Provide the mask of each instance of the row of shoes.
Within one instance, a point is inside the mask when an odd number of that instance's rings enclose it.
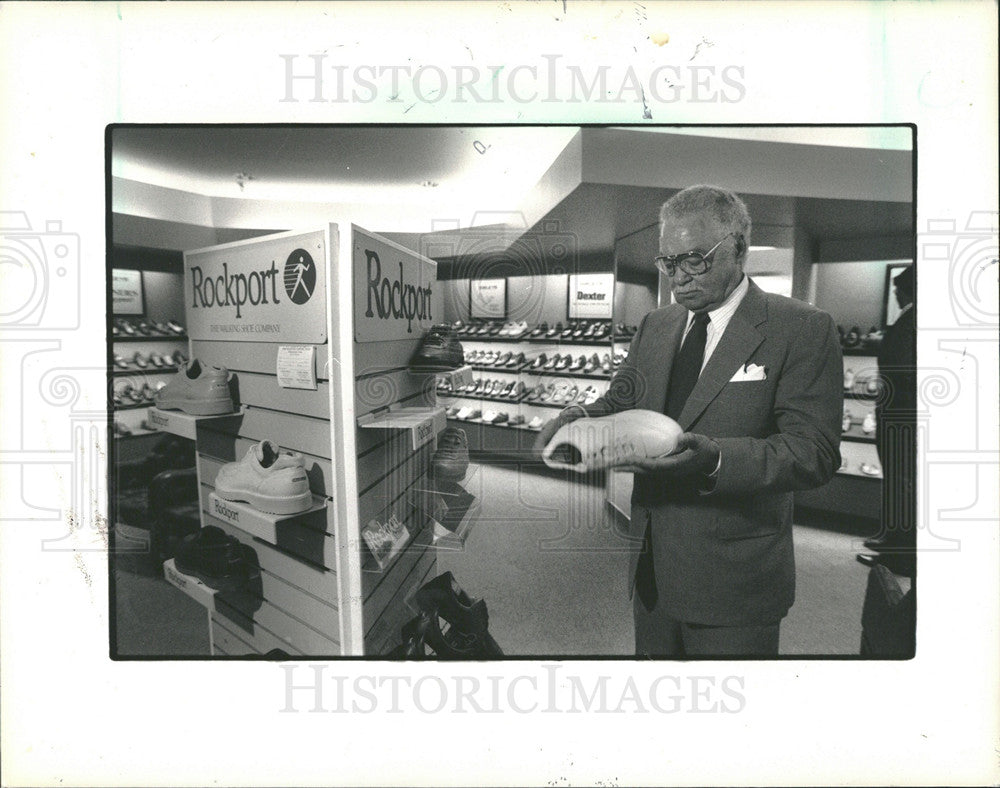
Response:
[[[138,351],[129,358],[117,353],[113,356],[113,364],[115,368],[120,370],[157,368],[162,369],[171,369],[182,366],[188,361],[184,353],[179,350],[172,354],[153,352],[147,356]]]
[[[153,385],[146,383],[141,386],[134,386],[129,382],[115,387],[112,393],[112,398],[114,405],[119,406],[146,404],[154,404],[157,394],[166,384],[163,380]]]
[[[548,356],[543,353],[531,361],[527,368],[530,371],[545,372],[543,371],[563,372],[570,374],[593,375],[610,375],[614,366],[622,361],[613,359],[611,355],[606,352],[601,358],[595,353],[588,358],[584,355],[578,356],[575,360],[571,354],[555,354]],[[619,358],[624,361],[624,354]]]
[[[155,322],[144,319],[133,320],[126,318],[115,318],[112,324],[112,336],[117,337],[132,336],[171,337],[184,336],[185,330],[181,324],[173,320],[162,322]]]
[[[519,381],[510,381],[495,379],[477,379],[473,383],[453,389],[450,383],[446,378],[438,378],[438,390],[440,394],[478,397],[519,401],[527,391],[525,385]]]
[[[514,339],[519,338],[528,332],[529,326],[525,321],[510,321],[506,322],[496,321],[475,322],[467,324],[460,320],[451,325],[452,330],[457,334],[470,338],[476,336],[502,337]]]
[[[578,386],[565,382],[541,384],[529,389],[523,400],[529,403],[535,402],[566,406],[575,404],[588,405],[597,400],[601,394],[595,387],[591,386],[582,389]]]
[[[873,434],[876,430],[877,425],[875,416],[873,412],[868,411],[861,422],[861,427],[863,432],[868,435]],[[855,423],[853,415],[849,409],[845,407],[842,423],[842,432],[847,433]]]
[[[843,389],[848,392],[862,393],[873,396],[878,394],[879,390],[879,382],[877,374],[869,372],[862,376],[855,373],[853,369],[849,368],[845,370],[843,381]]]
[[[884,332],[872,326],[867,334],[862,335],[858,326],[852,326],[850,330],[846,331],[839,324],[837,328],[840,340],[841,346],[846,349],[861,347],[868,347],[877,348],[881,343],[884,337]]]
[[[476,350],[465,352],[465,363],[480,366],[506,367],[515,371],[525,364],[526,358],[523,352],[515,353],[511,351],[493,350]]]
[[[591,341],[602,340],[610,335],[612,328],[610,321],[602,320],[570,320],[564,326],[561,321],[550,327],[546,321],[542,323],[529,333],[529,337],[537,339],[549,339]]]
[[[445,411],[447,419],[470,421],[474,420],[479,422],[512,427],[519,427],[524,426],[533,430],[540,430],[545,421],[542,417],[536,416],[528,423],[524,415],[518,414],[512,415],[504,411],[487,410],[485,411],[469,406],[462,407],[456,406]]]

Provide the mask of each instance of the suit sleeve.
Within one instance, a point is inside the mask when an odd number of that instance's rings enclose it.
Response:
[[[741,437],[717,438],[721,453],[721,465],[713,493],[725,495],[804,490],[821,486],[830,480],[840,465],[840,424],[843,408],[842,378],[843,372],[842,352],[833,320],[825,312],[814,312],[802,318],[802,325],[793,332],[787,356],[777,384],[773,413],[777,431],[766,438]]]
[[[599,417],[635,408],[645,387],[645,381],[635,362],[638,355],[637,350],[641,343],[650,313],[647,313],[642,319],[635,335],[630,344],[629,353],[619,369],[615,372],[606,393],[589,405],[572,407],[585,410],[589,417]]]

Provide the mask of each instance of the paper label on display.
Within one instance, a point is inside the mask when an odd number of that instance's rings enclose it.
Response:
[[[309,345],[283,345],[278,347],[276,366],[279,387],[314,390],[318,389],[315,368],[315,346]]]
[[[595,274],[574,274],[569,276],[569,294],[568,317],[572,319],[587,318],[612,319],[614,288],[614,275],[610,273],[597,273]]]

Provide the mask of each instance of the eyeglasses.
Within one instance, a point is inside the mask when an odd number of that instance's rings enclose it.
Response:
[[[730,237],[737,234],[731,231],[712,247],[709,251],[704,254],[694,250],[675,255],[662,255],[654,258],[655,264],[659,271],[672,278],[675,274],[678,267],[688,275],[695,276],[707,273],[711,267],[712,257],[721,244]]]

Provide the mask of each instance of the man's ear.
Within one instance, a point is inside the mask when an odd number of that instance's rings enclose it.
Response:
[[[743,259],[746,255],[747,249],[745,238],[741,234],[736,236],[735,243],[735,251],[737,258]]]

